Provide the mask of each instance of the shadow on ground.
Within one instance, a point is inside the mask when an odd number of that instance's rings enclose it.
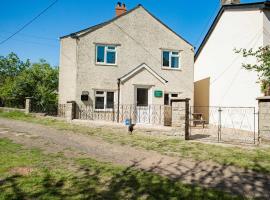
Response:
[[[98,165],[93,161],[85,159],[80,162],[80,168],[74,173],[64,174],[48,170],[44,170],[29,176],[24,176],[14,175],[0,181],[0,198],[4,194],[3,199],[35,199],[42,198],[49,199],[53,197],[55,199],[167,199],[171,198],[180,199],[232,199],[232,197],[222,192],[197,187],[196,184],[209,188],[221,189],[234,194],[240,195],[248,195],[251,197],[258,197],[261,199],[270,199],[270,181],[267,176],[259,175],[247,171],[236,174],[235,171],[231,177],[229,173],[229,166],[215,167],[207,171],[201,166],[201,162],[197,162],[193,168],[183,170],[183,166],[176,163],[168,163],[164,165],[162,160],[151,165],[147,172],[139,170],[143,161],[134,161],[130,167],[124,168],[113,167],[106,165]],[[162,177],[153,174],[161,172],[171,178]],[[191,185],[182,184],[179,180],[189,180]],[[178,173],[172,173],[172,167]],[[244,199],[242,196],[235,199]],[[201,178],[197,178],[199,173]],[[202,172],[206,174],[201,176]]]

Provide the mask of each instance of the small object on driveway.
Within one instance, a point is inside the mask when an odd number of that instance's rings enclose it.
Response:
[[[129,124],[128,130],[130,133],[131,135],[134,129],[135,124],[131,124],[130,126]]]
[[[132,120],[130,119],[125,119],[125,125],[128,126],[128,131],[131,135],[134,129],[135,124],[132,124]]]

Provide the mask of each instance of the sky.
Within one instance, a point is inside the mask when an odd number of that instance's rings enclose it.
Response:
[[[21,32],[0,46],[0,55],[5,56],[11,52],[15,52],[22,60],[29,59],[33,62],[37,62],[41,58],[46,60],[54,66],[58,66],[59,62],[59,37],[88,27],[108,20],[115,16],[115,6],[118,0],[97,0],[93,1],[89,0],[58,0],[57,3]],[[172,29],[196,47],[198,48],[220,8],[220,0],[123,0],[129,10],[140,4],[141,4],[154,15]],[[5,39],[24,25],[37,15],[55,0],[1,0],[0,25],[0,41]],[[256,0],[242,0],[242,3],[257,2]]]

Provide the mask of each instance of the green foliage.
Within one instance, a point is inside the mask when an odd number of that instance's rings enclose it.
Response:
[[[0,57],[0,75],[3,79],[2,84],[0,82],[0,99],[5,102],[5,106],[16,107],[24,107],[25,97],[32,97],[35,102],[36,102],[36,106],[41,107],[43,111],[46,111],[51,104],[57,104],[57,99],[58,77],[58,68],[52,66],[44,60],[41,60],[37,63],[31,64],[28,59],[26,62],[20,61],[16,54],[12,53],[5,57]]]
[[[18,56],[14,53],[13,52],[11,53],[5,57],[4,56],[0,56],[0,86],[5,82],[6,78],[12,78],[16,77],[19,73],[30,66],[30,61],[28,60],[25,62],[21,61]]]
[[[256,62],[257,61],[255,64],[247,63],[248,64],[243,63],[242,66],[246,69],[250,71],[254,71],[257,72],[259,79],[260,84],[261,82],[261,89],[266,95],[270,95],[270,46],[266,46],[264,47],[260,47],[256,50],[252,49],[252,48],[248,50],[246,49],[235,50],[236,53],[240,53],[242,54],[244,58],[252,57],[256,58]]]

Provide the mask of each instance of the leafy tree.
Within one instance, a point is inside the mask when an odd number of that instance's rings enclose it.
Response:
[[[17,76],[22,71],[30,66],[30,61],[28,60],[25,62],[21,61],[18,56],[14,53],[13,52],[4,57],[5,56],[0,56],[0,87],[3,83],[4,84],[6,78],[13,78]]]
[[[50,105],[54,105],[57,104],[57,99],[58,77],[58,68],[52,67],[44,60],[40,60],[40,62],[32,64],[30,68],[25,69],[22,73],[19,74],[15,81],[14,86],[14,95],[16,99],[25,99],[25,97],[33,97],[34,102],[36,106],[41,110],[38,111],[44,111],[48,110]]]
[[[235,50],[236,53],[240,53],[242,54],[244,58],[253,57],[255,57],[257,62],[254,64],[249,64],[251,63],[245,64],[243,62],[242,66],[246,69],[250,71],[254,71],[257,72],[258,76],[258,79],[261,84],[261,91],[264,92],[265,95],[270,95],[270,46],[264,46],[266,47],[261,47],[256,50],[250,49],[249,50],[245,49]]]
[[[2,56],[0,56],[0,106],[5,104],[8,106],[14,106],[12,105],[16,104],[16,100],[13,97],[12,91],[13,87],[12,88],[15,79],[22,71],[30,67],[30,61],[28,60],[25,62],[21,61],[18,56],[14,53],[9,53],[6,57]]]
[[[31,64],[29,60],[25,62],[21,61],[16,54],[12,53],[5,57],[0,57],[0,76],[1,80],[0,85],[0,98],[4,102],[6,106],[19,107],[24,107],[25,97],[33,97],[34,105],[41,111],[48,111],[51,105],[56,105],[57,103],[58,74],[58,67],[53,67],[43,59],[36,63]]]

